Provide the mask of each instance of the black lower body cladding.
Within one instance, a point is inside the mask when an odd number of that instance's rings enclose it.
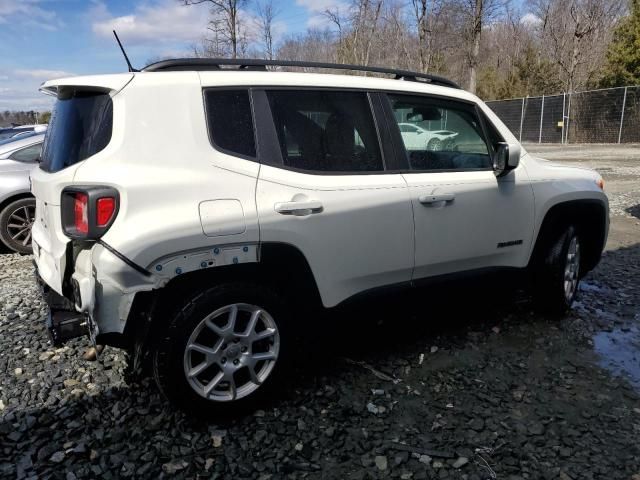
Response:
[[[36,281],[40,288],[49,310],[46,321],[46,326],[49,337],[54,346],[59,346],[71,339],[84,336],[89,334],[89,325],[87,315],[77,312],[70,301],[57,293],[44,283],[36,269],[34,273]]]

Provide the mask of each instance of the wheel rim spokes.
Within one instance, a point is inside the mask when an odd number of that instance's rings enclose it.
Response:
[[[580,246],[577,237],[573,236],[570,242],[566,258],[564,274],[564,291],[566,300],[570,302],[575,295],[579,281],[580,259]]]
[[[265,310],[253,305],[245,304],[232,304],[217,310],[202,320],[194,330],[187,343],[184,356],[184,372],[188,383],[198,394],[209,400],[218,401],[234,401],[250,394],[263,384],[273,369],[278,357],[280,339],[277,327],[274,320]]]
[[[11,239],[23,246],[29,245],[31,241],[31,229],[35,219],[35,207],[22,206],[10,214],[6,228]]]

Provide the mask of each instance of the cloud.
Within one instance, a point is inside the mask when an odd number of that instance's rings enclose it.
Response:
[[[42,111],[51,109],[55,100],[50,96],[39,93],[36,88],[17,87],[7,89],[1,92],[4,94],[0,96],[0,110],[35,110]]]
[[[344,3],[338,0],[296,0],[296,5],[306,8],[310,12],[321,13],[327,10],[331,10],[335,8],[342,8],[345,6]]]
[[[536,15],[530,12],[524,15],[520,20],[521,23],[528,26],[535,26],[542,22],[542,20]]]
[[[58,29],[64,25],[53,10],[49,10],[42,7],[43,0],[0,0],[0,24],[18,24],[30,27],[39,28],[53,31]]]
[[[9,80],[9,77],[6,75],[4,75],[0,74],[0,81],[5,81]]]
[[[126,15],[118,16],[112,15],[105,4],[100,1],[95,1],[93,7],[89,13],[92,23],[92,30],[96,36],[112,39],[112,30],[116,30],[126,46],[143,45],[153,45],[180,42],[198,42],[205,34],[208,21],[208,10],[202,7],[181,5],[175,0],[148,0],[135,7],[134,11]]]
[[[70,77],[75,75],[70,72],[59,70],[52,70],[40,69],[26,70],[20,69],[14,71],[15,75],[22,77],[27,77],[40,80],[46,80],[56,78]]]
[[[296,0],[296,4],[304,8],[308,11],[309,17],[307,21],[307,27],[312,28],[324,28],[330,26],[331,22],[324,13],[327,11],[337,11],[341,14],[346,13],[348,7],[342,0]]]

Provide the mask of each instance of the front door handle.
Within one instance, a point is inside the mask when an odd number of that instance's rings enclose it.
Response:
[[[419,197],[419,202],[424,205],[430,205],[442,203],[446,205],[452,204],[455,198],[455,194],[451,193],[443,193],[439,194],[423,195]]]
[[[313,200],[301,201],[282,202],[276,203],[274,207],[275,211],[281,214],[286,215],[306,216],[307,215],[319,213],[323,211],[323,206],[321,202]]]

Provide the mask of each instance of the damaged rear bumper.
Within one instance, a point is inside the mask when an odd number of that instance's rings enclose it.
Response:
[[[42,279],[36,267],[34,271],[34,275],[48,308],[48,312],[46,322],[46,326],[49,337],[54,346],[59,346],[71,339],[85,336],[89,337],[91,332],[89,318],[86,314],[77,312],[72,302],[60,295],[48,286]]]

